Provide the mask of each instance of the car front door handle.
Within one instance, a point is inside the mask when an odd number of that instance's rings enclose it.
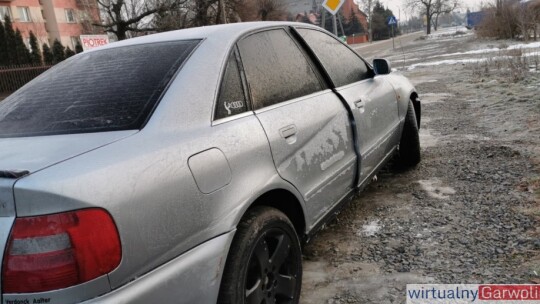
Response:
[[[363,100],[361,99],[358,100],[354,102],[354,103],[356,107],[356,108],[361,109],[363,109],[365,104]]]

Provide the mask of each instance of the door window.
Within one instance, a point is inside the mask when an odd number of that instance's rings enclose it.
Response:
[[[325,33],[315,30],[298,28],[297,30],[302,37],[313,51],[322,64],[332,80],[335,86],[339,87],[366,79],[370,77],[369,69],[364,61],[354,52],[340,42],[335,38]]]
[[[261,108],[306,95],[322,90],[322,86],[311,65],[291,37],[282,29],[277,29],[254,34],[243,39],[238,44],[254,108],[257,109]]]

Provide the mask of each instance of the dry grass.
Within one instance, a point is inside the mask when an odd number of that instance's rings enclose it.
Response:
[[[535,73],[540,72],[540,55],[536,52],[532,53],[524,51],[520,49],[512,49],[510,50],[502,50],[495,56],[487,57],[482,61],[473,65],[473,75],[482,79],[487,77],[498,76],[511,83],[516,83],[522,81],[531,73]]]

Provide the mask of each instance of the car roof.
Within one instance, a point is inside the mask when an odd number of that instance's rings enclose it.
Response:
[[[294,22],[282,22],[267,21],[263,22],[247,22],[235,23],[198,27],[172,31],[144,36],[120,41],[108,44],[108,45],[91,50],[91,51],[132,45],[152,43],[182,40],[209,39],[218,39],[222,41],[227,41],[236,40],[246,33],[262,29],[283,26],[297,26],[317,28],[316,26],[304,23]]]

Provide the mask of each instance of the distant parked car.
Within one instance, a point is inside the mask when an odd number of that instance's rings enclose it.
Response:
[[[387,161],[396,155],[396,163],[411,167],[420,161],[419,131],[420,105],[417,92],[407,79],[392,72],[387,60],[377,59],[372,66],[328,32],[302,23],[236,23],[232,24],[190,29],[131,39],[79,54],[50,69],[0,103],[0,249],[4,252],[1,282],[3,303],[299,303],[302,274],[301,242],[309,238],[357,191],[364,187]]]

